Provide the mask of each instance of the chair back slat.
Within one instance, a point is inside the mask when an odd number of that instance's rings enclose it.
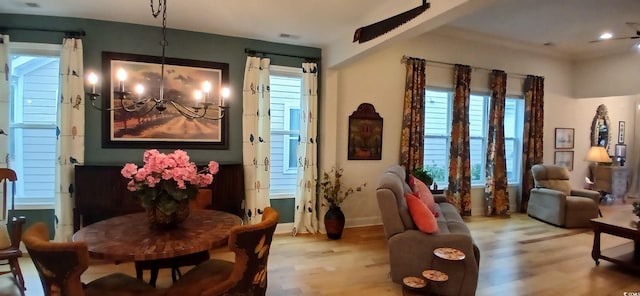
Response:
[[[14,170],[7,168],[0,168],[0,182],[2,182],[3,196],[2,195],[3,200],[2,203],[3,205],[2,220],[6,220],[7,206],[7,183],[11,181],[12,187],[12,193],[11,197],[12,201],[11,200],[12,209],[14,209],[14,203],[16,187],[17,176]]]

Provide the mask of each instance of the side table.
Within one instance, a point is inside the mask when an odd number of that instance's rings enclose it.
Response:
[[[403,278],[403,295],[406,296],[429,295],[435,295],[431,291],[430,286],[430,282],[437,283],[442,283],[448,281],[448,275],[440,271],[430,269],[422,272],[422,276],[425,278],[411,277],[413,276]]]
[[[453,248],[449,248],[443,247],[445,248],[440,248],[434,249],[433,253],[435,257],[433,258],[432,263],[432,267],[434,266],[438,258],[445,261],[454,262],[460,262],[464,264],[464,260],[466,256],[463,251]],[[466,275],[466,271],[463,267],[463,273],[462,281],[463,283]],[[460,295],[462,290],[462,285],[460,285],[460,289],[457,295]],[[445,277],[447,275],[443,273]],[[448,281],[448,275],[446,279]]]

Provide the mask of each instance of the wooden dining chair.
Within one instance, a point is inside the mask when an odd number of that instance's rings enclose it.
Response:
[[[141,295],[148,296],[165,295],[166,290],[156,289],[141,280],[120,273],[116,273],[105,276],[86,284],[81,283],[81,275],[88,267],[89,258],[87,245],[83,242],[50,242],[47,226],[43,223],[39,222],[34,224],[25,231],[22,239],[39,275],[45,296],[55,295],[60,296],[117,296],[126,296]]]
[[[20,250],[20,241],[22,233],[22,229],[26,219],[25,217],[13,218],[8,223],[6,228],[0,228],[0,261],[7,261],[2,265],[9,265],[9,270],[4,271],[0,271],[0,274],[12,273],[18,287],[23,294],[26,289],[22,272],[19,265],[18,258],[22,257],[22,253]],[[3,195],[2,193],[3,202],[2,221],[7,221],[7,185],[11,183],[11,204],[13,209],[15,190],[15,183],[17,180],[16,172],[8,168],[0,168],[0,181],[2,184]]]
[[[257,224],[236,226],[231,229],[228,244],[228,248],[235,253],[235,261],[231,262],[223,260],[212,259],[198,265],[189,271],[168,289],[167,295],[183,296],[188,295],[204,295],[208,296],[221,295],[265,295],[267,287],[267,263],[273,235],[279,219],[277,211],[270,207],[265,207],[261,222]]]

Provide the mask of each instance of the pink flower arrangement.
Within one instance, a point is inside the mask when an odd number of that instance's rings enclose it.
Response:
[[[172,153],[167,154],[161,153],[155,149],[144,151],[144,165],[140,169],[136,164],[130,163],[126,163],[120,173],[126,178],[131,179],[127,185],[127,189],[136,193],[135,195],[141,198],[144,207],[157,206],[166,214],[170,214],[174,212],[178,201],[195,197],[199,188],[204,187],[212,183],[213,177],[219,171],[219,164],[214,161],[210,161],[207,168],[199,172],[195,163],[190,162],[188,154],[182,150],[177,150]]]

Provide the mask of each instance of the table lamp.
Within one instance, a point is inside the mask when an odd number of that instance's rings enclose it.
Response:
[[[597,173],[596,173],[599,163],[611,163],[612,161],[610,157],[604,147],[600,146],[592,146],[589,150],[585,159],[587,161],[595,162],[592,173],[593,179],[594,184],[597,184],[597,178],[596,180]],[[593,189],[600,191],[597,187]]]
[[[612,161],[610,157],[604,147],[600,146],[592,146],[589,150],[585,159],[586,161],[590,161],[595,163],[596,167],[599,163],[611,163]]]

